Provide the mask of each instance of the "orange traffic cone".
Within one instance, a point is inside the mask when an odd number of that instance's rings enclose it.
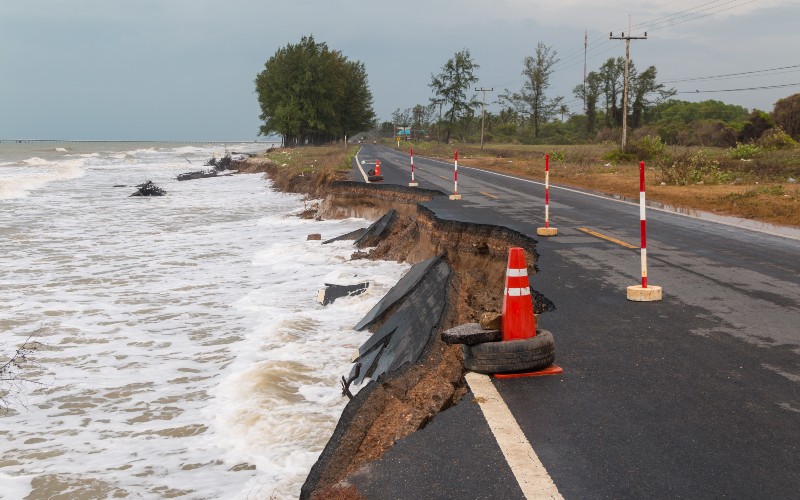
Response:
[[[524,250],[518,247],[511,247],[509,251],[505,289],[502,310],[502,319],[501,328],[503,341],[526,339],[536,336],[536,322],[533,310],[533,304],[531,295]]]
[[[380,160],[376,160],[375,176],[381,176],[380,164]]]

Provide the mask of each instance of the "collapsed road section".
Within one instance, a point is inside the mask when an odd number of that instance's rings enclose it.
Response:
[[[351,384],[360,388],[347,405],[332,436],[302,487],[301,498],[325,498],[357,495],[348,479],[367,463],[378,459],[399,440],[426,426],[437,414],[457,403],[467,392],[461,346],[445,344],[441,339],[442,331],[457,325],[477,320],[483,312],[497,310],[503,295],[507,253],[510,246],[519,246],[526,253],[529,272],[536,271],[535,240],[517,231],[501,226],[440,219],[425,203],[444,194],[399,186],[340,182],[332,185],[318,212],[317,218],[360,216],[378,220],[355,242],[356,248],[370,249],[367,258],[406,261],[415,264],[400,281],[354,328],[373,332],[360,348],[351,373],[343,382],[345,394]]]

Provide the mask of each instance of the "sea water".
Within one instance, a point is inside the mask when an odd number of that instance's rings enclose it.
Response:
[[[351,260],[352,242],[322,243],[306,239],[311,232],[330,238],[369,225],[366,220],[311,221],[296,216],[306,202],[299,196],[275,192],[261,174],[243,174],[178,182],[178,173],[202,169],[205,160],[231,152],[263,152],[265,144],[231,144],[3,143],[0,152],[0,365],[31,335],[38,346],[14,374],[15,381],[0,382],[6,405],[0,409],[0,498],[296,498],[305,477],[328,440],[345,405],[338,380],[349,371],[353,353],[367,337],[351,328],[395,283],[408,268],[398,263]],[[351,284],[365,281],[371,285],[363,296],[343,298],[323,308],[315,297],[325,283]],[[164,197],[128,197],[147,179],[167,191]]]

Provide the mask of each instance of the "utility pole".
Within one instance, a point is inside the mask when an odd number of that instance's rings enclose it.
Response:
[[[586,104],[586,90],[587,68],[587,58],[588,36],[588,30],[585,30],[584,49],[584,68],[583,91],[583,110],[585,115],[588,112]]]
[[[476,91],[480,91],[483,93],[482,106],[482,119],[481,136],[481,140],[480,145],[482,151],[483,148],[484,140],[485,118],[485,110],[486,92],[489,91],[489,92],[493,91],[493,88],[488,89],[483,87],[479,89],[475,89]]]
[[[610,39],[615,39],[626,40],[626,54],[625,69],[623,93],[623,115],[621,147],[622,151],[625,151],[626,146],[627,126],[627,104],[628,96],[629,76],[630,40],[647,39],[647,33],[645,32],[643,36],[636,37],[631,35],[631,26],[630,15],[629,17],[629,23],[628,36],[625,36],[624,32],[618,37],[613,37],[613,31],[610,35]]]

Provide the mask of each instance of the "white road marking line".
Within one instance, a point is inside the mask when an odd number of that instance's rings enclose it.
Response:
[[[355,156],[356,164],[358,167],[366,183],[371,183],[368,179],[368,177],[362,168],[360,162],[358,158],[358,154],[360,153],[363,148],[364,147],[361,147]]]
[[[488,376],[474,373],[468,371],[466,378],[468,384],[481,408],[493,434],[517,481],[526,498],[530,500],[549,499],[564,499],[561,495],[508,408],[505,404]]]
[[[781,232],[779,226],[770,227],[770,224],[765,223],[763,228],[758,227],[744,226],[731,222],[720,220],[713,220],[669,209],[663,208],[653,205],[648,205],[648,210],[652,210],[695,220],[732,227],[738,229],[742,229],[764,234],[786,238],[794,240],[800,240],[800,238],[794,235]],[[595,194],[575,189],[559,186],[555,186],[551,184],[549,189],[571,192],[577,194],[600,199],[629,205],[638,206],[638,203],[625,200],[617,199],[607,195]],[[546,183],[522,178],[478,168],[465,166],[461,169],[477,171],[492,175],[506,178],[537,185],[544,186]],[[419,156],[432,162],[437,162],[447,166],[452,164],[442,160]]]

